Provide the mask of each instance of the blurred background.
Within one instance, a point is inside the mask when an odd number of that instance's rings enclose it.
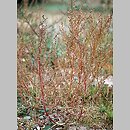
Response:
[[[77,6],[78,9],[80,5],[80,8],[82,4],[82,9],[87,9],[85,10],[92,9],[92,8],[96,11],[102,11],[100,12],[107,11],[112,11],[112,9],[113,1],[111,0],[17,0],[18,9],[19,8],[25,3],[29,6],[37,6],[37,5],[41,6],[47,10],[45,11],[57,11],[58,9],[65,10],[67,9],[68,5],[73,6],[73,3],[77,4],[74,6]]]
[[[39,22],[43,20],[42,19],[43,13],[46,19],[47,17],[47,22],[48,26],[52,26],[54,27],[56,31],[60,31],[58,30],[59,22],[60,24],[63,20],[65,23],[66,18],[66,14],[67,10],[72,9],[78,10],[80,9],[86,12],[87,11],[91,11],[91,10],[96,13],[95,14],[99,13],[103,15],[106,14],[112,14],[113,12],[113,0],[17,0],[17,15],[18,21],[17,26],[18,24],[18,29],[21,25],[25,24],[24,26],[24,30],[27,31],[28,29],[28,28],[27,24],[23,23],[23,18],[22,16],[26,14],[27,17],[29,17],[33,18],[32,23],[33,21],[33,26],[41,23]]]

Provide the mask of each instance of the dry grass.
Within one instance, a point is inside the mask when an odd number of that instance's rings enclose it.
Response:
[[[36,113],[31,115],[31,111],[35,112],[40,109],[44,109],[44,114],[48,120],[54,124],[60,125],[62,122],[64,126],[68,126],[70,123],[83,124],[89,125],[90,127],[103,129],[112,127],[112,119],[111,115],[112,109],[112,101],[113,89],[104,84],[104,80],[109,76],[113,74],[112,69],[112,65],[111,61],[113,56],[112,35],[109,30],[112,20],[112,16],[108,15],[99,15],[95,16],[93,12],[71,11],[67,11],[68,27],[69,32],[65,30],[65,23],[62,22],[60,26],[60,33],[53,36],[51,36],[51,32],[48,32],[45,18],[40,26],[35,27],[28,23],[28,24],[31,29],[27,34],[21,32],[18,36],[17,57],[17,91],[22,103],[26,108],[29,113],[33,118],[33,124],[37,123],[38,119],[36,117]],[[95,80],[99,81],[94,85]],[[55,118],[51,116],[55,113]],[[47,125],[44,121],[42,125]],[[102,79],[98,80],[100,76]]]

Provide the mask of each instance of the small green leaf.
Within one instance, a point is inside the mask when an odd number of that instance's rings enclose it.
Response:
[[[106,108],[102,103],[99,109],[100,112],[102,113],[106,112]]]
[[[44,130],[48,130],[52,127],[50,125],[46,125],[44,129]]]

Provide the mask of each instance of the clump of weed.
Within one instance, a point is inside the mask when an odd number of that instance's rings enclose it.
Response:
[[[88,12],[86,13],[82,11],[71,10],[67,12],[68,26],[68,33],[64,28],[64,23],[61,23],[60,29],[61,29],[60,33],[52,35],[47,29],[46,19],[44,17],[42,22],[38,27],[36,31],[25,16],[25,18],[32,31],[27,34],[23,35],[19,35],[18,39],[17,56],[17,79],[18,85],[17,89],[18,95],[18,100],[23,106],[22,110],[24,114],[27,110],[35,123],[39,122],[38,121],[37,115],[41,116],[45,116],[45,121],[44,119],[43,125],[47,126],[46,119],[54,125],[60,125],[64,126],[74,122],[83,124],[84,123],[94,128],[109,128],[112,124],[113,115],[112,110],[112,96],[113,94],[112,89],[104,85],[104,81],[108,76],[112,75],[112,63],[111,65],[113,51],[112,48],[112,35],[109,31],[110,25],[111,27],[112,16],[108,15],[105,16],[99,15],[95,17],[94,12]],[[39,115],[38,110],[44,111]],[[20,112],[19,110],[18,115],[19,117]]]

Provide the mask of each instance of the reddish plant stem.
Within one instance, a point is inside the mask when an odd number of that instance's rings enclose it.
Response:
[[[78,76],[79,80],[79,86],[81,82],[81,76],[83,68],[82,63],[82,50],[80,44],[79,46],[80,50],[79,63],[79,67],[80,71]]]
[[[79,123],[79,121],[83,115],[84,114],[83,107],[84,106],[82,106],[79,116],[78,121]]]
[[[41,94],[42,98],[42,102],[44,110],[46,115],[49,119],[49,120],[55,124],[57,123],[49,116],[49,115],[46,109],[45,101],[44,96],[44,83],[42,78],[42,74],[41,71],[42,73],[41,68],[40,55],[41,49],[39,46],[39,51],[38,64],[38,73],[40,81]]]
[[[84,91],[86,94],[86,87],[87,89],[86,80],[87,77],[85,76],[83,83],[84,81]]]
[[[74,53],[72,56],[71,66],[72,70],[71,75],[70,88],[70,92],[72,89],[72,85],[74,73]]]

